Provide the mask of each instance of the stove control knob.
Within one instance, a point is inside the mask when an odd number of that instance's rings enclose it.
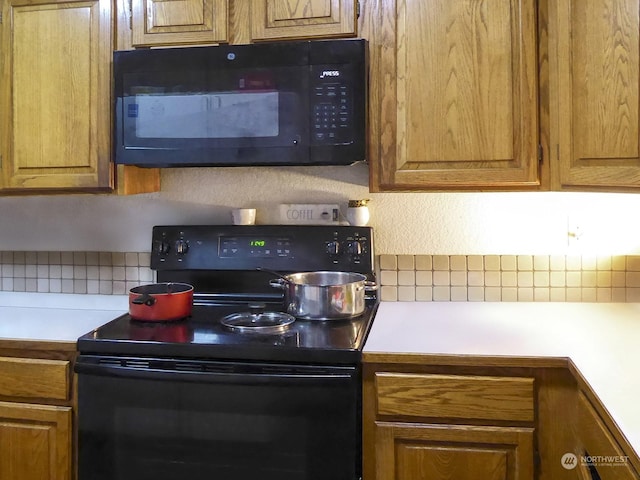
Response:
[[[184,240],[178,240],[175,245],[176,251],[177,254],[182,255],[186,254],[189,248],[188,243]]]
[[[341,251],[341,246],[339,242],[337,241],[332,241],[327,243],[326,248],[327,253],[331,256],[336,256],[340,255]]]
[[[363,252],[363,248],[362,243],[356,240],[357,241],[352,241],[348,242],[347,247],[348,252],[352,255],[355,256],[360,256]]]
[[[164,240],[160,240],[156,241],[155,249],[157,253],[162,255],[167,254],[169,253],[171,248],[170,243]]]

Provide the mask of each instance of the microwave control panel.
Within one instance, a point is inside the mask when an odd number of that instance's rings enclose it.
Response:
[[[353,116],[354,98],[353,88],[354,82],[353,74],[348,65],[313,65],[311,73],[312,84],[311,89],[311,144],[316,145],[327,145],[348,144],[353,142],[355,129]]]

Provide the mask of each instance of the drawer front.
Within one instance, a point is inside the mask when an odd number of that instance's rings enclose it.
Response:
[[[0,357],[0,396],[28,398],[43,398],[57,400],[68,400],[70,395],[70,381],[69,377],[70,367],[70,361],[23,358]]]
[[[462,419],[534,421],[534,378],[445,375],[386,373],[381,371],[375,375],[378,415],[418,417],[435,417]]]

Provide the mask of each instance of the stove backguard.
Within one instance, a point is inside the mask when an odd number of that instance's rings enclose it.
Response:
[[[347,271],[365,274],[371,280],[375,282],[373,246],[373,233],[371,227],[331,226],[265,225],[241,226],[219,225],[196,225],[192,226],[157,226],[153,228],[151,268],[157,271],[157,281],[162,282],[185,282],[194,285],[196,295],[219,294],[245,296],[278,297],[283,294],[269,285],[269,281],[275,277],[271,271],[283,273],[326,270],[333,271]]]

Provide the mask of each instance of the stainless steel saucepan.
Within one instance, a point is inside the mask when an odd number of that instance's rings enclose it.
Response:
[[[378,288],[374,282],[367,281],[367,277],[361,273],[330,271],[313,271],[282,275],[278,274],[280,278],[269,281],[271,286],[284,290],[284,298],[288,313],[300,319],[319,320],[330,320],[354,317],[363,313],[365,306],[365,294]]]

